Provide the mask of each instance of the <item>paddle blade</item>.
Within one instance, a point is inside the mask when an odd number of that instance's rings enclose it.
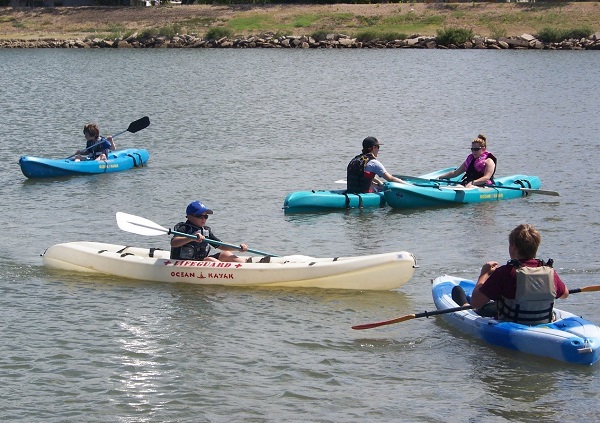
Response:
[[[121,212],[117,212],[116,215],[117,224],[120,229],[125,231],[141,235],[152,236],[168,234],[170,229],[165,228],[150,220],[137,216]]]
[[[146,116],[142,118],[135,121],[131,123],[127,129],[127,131],[131,133],[135,133],[149,126],[150,122],[149,118],[150,117]]]
[[[364,324],[352,326],[352,329],[358,330],[367,329],[398,323],[408,320],[414,319],[417,316],[414,314],[409,314],[401,317],[385,321]]]

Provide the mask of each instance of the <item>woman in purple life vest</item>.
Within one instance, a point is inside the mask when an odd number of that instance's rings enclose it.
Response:
[[[493,185],[493,178],[496,168],[497,159],[492,153],[486,150],[487,145],[485,136],[481,134],[471,142],[471,152],[463,164],[453,171],[440,176],[439,179],[455,177],[464,173],[461,183],[466,187],[477,186]]]

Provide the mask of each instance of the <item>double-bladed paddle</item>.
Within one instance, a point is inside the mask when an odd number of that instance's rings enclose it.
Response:
[[[437,187],[435,185],[431,185],[431,183],[442,183],[450,185],[458,185],[462,182],[445,179],[428,179],[405,175],[393,175],[408,182],[422,182],[430,185],[420,185],[416,183],[412,184],[421,187],[426,187],[430,186],[433,188]],[[543,195],[556,196],[560,196],[559,192],[546,190],[527,188],[513,187],[497,185],[486,185],[486,187],[491,188],[514,190],[516,190],[528,193],[533,193]],[[346,179],[335,180],[334,183],[339,184],[346,184]]]
[[[118,227],[122,230],[140,235],[153,236],[169,234],[195,239],[197,239],[196,235],[179,232],[163,227],[152,221],[145,218],[117,211],[116,216]],[[222,246],[226,246],[234,249],[241,250],[240,246],[226,243],[209,239],[205,239],[208,243]],[[278,255],[263,252],[251,249],[247,249],[247,251],[253,253],[264,256],[279,257]]]
[[[372,323],[363,324],[352,326],[352,329],[358,330],[367,329],[388,325],[418,318],[444,314],[472,309],[475,307],[468,305],[464,306],[429,312],[426,311],[421,313],[414,314],[410,314],[389,320]],[[600,285],[586,286],[588,287],[577,288],[569,290],[569,294],[573,294],[583,292],[589,292],[600,291]]]
[[[113,135],[112,136],[113,140],[116,137],[121,135],[127,132],[135,133],[149,126],[150,122],[149,118],[150,117],[146,116],[142,118],[130,123],[130,124],[126,130]],[[83,153],[99,145],[102,141],[92,145],[92,146],[88,147],[80,152]],[[66,158],[67,159],[73,158],[77,154],[74,154]]]
[[[560,196],[559,192],[546,190],[528,188],[512,187],[492,184],[490,185],[485,185],[485,187],[490,188],[505,189],[512,190],[516,190],[528,193],[533,193],[543,195],[556,196]],[[457,185],[461,182],[444,179],[430,179],[427,181],[438,183],[443,183]]]

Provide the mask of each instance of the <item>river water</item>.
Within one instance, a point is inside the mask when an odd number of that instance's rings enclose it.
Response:
[[[570,289],[599,283],[600,267],[595,250],[600,239],[597,94],[600,90],[600,72],[594,52],[363,50],[327,51],[261,50],[0,50],[0,135],[0,221],[4,234],[0,243],[0,420],[31,422],[258,422],[309,421],[313,422],[594,421],[600,411],[600,367],[578,367],[498,349],[474,341],[449,328],[441,319],[417,319],[378,329],[354,332],[350,326],[433,309],[429,281],[443,273],[475,278],[485,260],[508,260],[507,234],[520,222],[533,223],[543,235],[539,258],[551,258]],[[391,293],[298,289],[250,289],[153,283],[54,271],[42,267],[40,254],[54,243],[83,240],[168,248],[168,237],[146,237],[119,231],[114,217],[117,211],[140,215],[167,227],[184,218],[186,203],[199,198],[215,211],[209,222],[221,240],[276,254],[303,254],[328,257],[405,250],[415,254],[420,266],[407,284]],[[497,175],[522,174],[539,175],[544,189],[560,191],[560,198],[540,195],[509,201],[439,209],[401,211],[386,209],[286,216],[281,209],[286,194],[295,190],[335,188],[364,137],[374,135],[383,143],[379,158],[393,174],[417,175],[462,163],[476,134],[486,134],[490,149],[499,159]],[[125,131],[130,122],[148,115],[152,124],[144,131],[116,138],[118,147],[145,147],[152,153],[148,167],[121,173],[50,180],[26,180],[16,163],[21,155],[67,157],[83,145],[82,126],[89,121],[98,122],[104,135]],[[571,296],[560,306],[600,324],[599,294],[584,293]]]

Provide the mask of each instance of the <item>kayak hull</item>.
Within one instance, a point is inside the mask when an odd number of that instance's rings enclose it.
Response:
[[[473,187],[467,188],[461,185],[421,181],[412,185],[389,182],[384,183],[384,192],[387,203],[393,208],[404,209],[408,208],[443,207],[468,203],[478,203],[513,199],[527,196],[528,192],[520,189],[539,189],[542,185],[538,176],[512,175],[495,179],[495,187]]]
[[[472,310],[466,310],[440,315],[447,323],[464,333],[490,344],[538,356],[547,357],[560,361],[573,364],[592,365],[600,359],[600,328],[587,320],[568,312],[555,307],[556,321],[546,324],[530,326],[480,316]],[[457,285],[461,286],[470,297],[476,282],[451,276],[445,275],[437,278],[433,281],[432,294],[437,310],[443,310],[460,306],[451,299],[452,288]]]
[[[108,160],[104,161],[89,160],[87,161],[75,161],[71,159],[52,159],[29,156],[22,156],[19,160],[19,164],[24,175],[28,178],[49,178],[69,176],[118,172],[127,170],[145,165],[149,158],[149,154],[147,150],[141,149],[126,149],[114,151],[109,154]]]
[[[365,256],[330,258],[317,258],[299,255],[271,258],[269,263],[230,263],[182,260],[171,260],[169,251],[157,249],[141,248],[94,242],[71,242],[54,245],[48,248],[43,255],[43,263],[46,267],[71,271],[103,274],[139,280],[175,283],[187,283],[207,285],[251,286],[262,287],[291,287],[364,290],[390,290],[398,288],[405,284],[412,276],[416,267],[416,260],[413,255],[407,252],[395,252]]]
[[[385,207],[386,203],[383,193],[346,194],[346,190],[314,190],[312,191],[299,191],[288,194],[284,201],[283,209],[285,213],[293,213],[314,212],[330,210],[342,210],[362,208],[368,208]]]
[[[320,190],[300,191],[292,192],[285,197],[283,208],[285,213],[307,213],[323,211],[333,211],[369,208],[382,208],[387,206],[386,198],[383,191],[379,192],[355,194],[347,194],[345,189],[341,190]],[[420,180],[433,178],[455,169],[453,168],[442,169],[442,170],[426,174],[419,177],[414,177],[395,175],[403,179],[415,183]]]

